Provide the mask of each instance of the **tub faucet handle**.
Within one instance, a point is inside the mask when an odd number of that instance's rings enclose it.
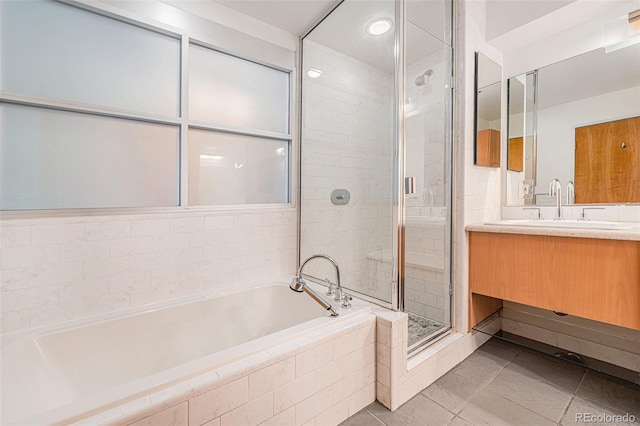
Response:
[[[327,296],[330,296],[334,294],[334,283],[332,282],[327,278],[324,279],[324,280],[327,285],[328,289],[326,293]]]
[[[344,293],[342,302],[341,307],[344,308],[349,308],[352,306],[351,301],[354,298],[348,294]]]

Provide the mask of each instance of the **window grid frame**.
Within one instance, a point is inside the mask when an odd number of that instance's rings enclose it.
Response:
[[[184,30],[172,27],[127,13],[123,14],[108,6],[86,4],[81,0],[53,0],[66,6],[73,7],[146,30],[154,32],[180,41],[179,111],[176,117],[150,113],[142,113],[123,109],[56,99],[23,95],[0,90],[0,104],[10,104],[121,119],[179,127],[179,152],[177,182],[178,193],[176,199],[179,205],[159,207],[148,206],[142,207],[99,207],[50,209],[0,210],[0,217],[65,216],[81,213],[109,214],[120,213],[125,214],[167,212],[184,212],[227,211],[292,208],[296,206],[292,179],[294,168],[292,160],[297,149],[294,143],[293,122],[295,113],[292,100],[297,67],[293,66],[291,70],[261,61],[242,56],[208,42],[201,38],[192,37]],[[288,167],[285,175],[287,183],[286,193],[288,202],[284,203],[245,204],[235,205],[198,205],[190,206],[188,201],[189,147],[188,133],[190,128],[262,138],[286,141],[288,145]],[[286,73],[288,80],[288,102],[287,121],[288,133],[283,133],[253,129],[200,120],[191,120],[189,116],[189,53],[191,44]]]

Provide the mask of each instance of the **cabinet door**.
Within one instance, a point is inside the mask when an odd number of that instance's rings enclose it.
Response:
[[[484,130],[478,131],[477,135],[476,158],[476,165],[491,167],[500,167],[500,132],[492,129],[486,129]]]
[[[633,241],[495,233],[469,232],[469,278],[471,297],[476,294],[514,302],[634,329],[640,330],[640,242]]]
[[[509,139],[508,144],[508,149],[507,153],[508,159],[507,161],[508,165],[508,170],[521,172],[524,171],[523,164],[524,159],[523,152],[523,137],[518,137]]]
[[[619,203],[640,202],[640,117],[626,119],[577,128],[575,133],[575,203]]]

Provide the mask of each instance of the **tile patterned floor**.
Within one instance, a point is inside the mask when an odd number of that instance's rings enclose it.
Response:
[[[611,416],[628,414],[636,417],[634,425],[640,424],[640,386],[621,381],[586,369],[494,338],[489,341],[459,365],[394,412],[375,402],[341,424],[345,426],[438,426],[442,425],[473,426],[529,425],[533,426],[591,424],[632,424],[628,423],[587,422],[579,419],[586,419],[586,414]]]
[[[443,324],[408,312],[409,319],[408,324],[408,345],[409,347],[443,327]]]

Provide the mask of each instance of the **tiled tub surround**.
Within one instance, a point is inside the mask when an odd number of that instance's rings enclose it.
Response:
[[[26,329],[206,292],[227,287],[251,286],[268,280],[283,281],[295,272],[296,232],[296,211],[292,208],[228,212],[184,212],[176,213],[89,215],[62,217],[1,218],[0,223],[2,258],[0,262],[2,299],[2,333]]]
[[[3,342],[2,371],[3,424],[49,424],[57,422],[84,424],[157,424],[172,418],[189,425],[214,424],[304,424],[316,420],[323,425],[337,424],[375,400],[375,317],[367,303],[356,301],[354,307],[333,318],[308,297],[290,291],[286,284],[274,284],[245,291],[115,318],[59,329],[48,328],[37,333],[25,332],[6,335]]]

